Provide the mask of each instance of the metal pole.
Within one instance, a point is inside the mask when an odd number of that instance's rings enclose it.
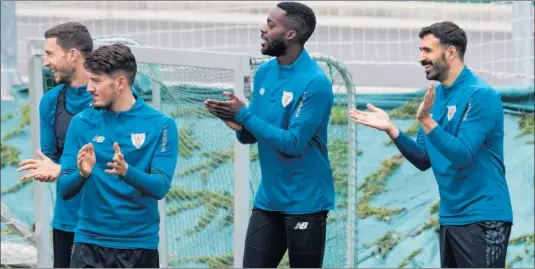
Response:
[[[51,211],[52,209],[51,198],[48,194],[46,183],[37,181],[33,181],[35,228],[35,238],[38,258],[37,262],[38,268],[51,268],[53,264],[51,220]],[[44,92],[43,73],[42,68],[43,62],[41,56],[35,54],[32,41],[28,43],[29,67],[29,89],[30,111],[30,120],[32,149],[40,149],[39,104]],[[33,152],[34,158],[37,158],[35,150]]]
[[[166,214],[166,197],[158,201],[158,206],[160,218],[159,235],[159,258],[160,268],[168,268],[168,251]],[[161,100],[160,85],[157,81],[153,80],[151,81],[152,87],[152,105],[154,109],[161,110]],[[141,93],[141,89],[136,89],[140,95]]]
[[[243,258],[245,239],[248,225],[250,208],[249,209],[250,201],[249,176],[250,174],[250,156],[249,147],[240,143],[235,139],[234,166],[234,192],[234,228],[233,249],[234,255],[233,268],[243,268]],[[239,66],[234,70],[235,88],[235,94],[240,99],[246,101],[245,94],[247,85],[245,83],[249,81],[250,59],[248,56],[240,56]]]
[[[8,98],[12,98],[9,92],[12,86],[21,83],[17,71],[17,47],[16,30],[17,26],[16,19],[16,1],[0,1],[1,15],[0,19],[1,29],[1,95],[2,99]]]
[[[527,83],[531,84],[534,81],[527,81],[527,78],[532,76],[534,68],[533,63],[533,54],[534,30],[533,3],[530,1],[512,1],[512,34],[513,46],[514,68],[514,72],[520,76],[519,83],[523,84],[523,87]]]

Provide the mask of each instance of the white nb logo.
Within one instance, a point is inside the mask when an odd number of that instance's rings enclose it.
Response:
[[[298,222],[294,228],[295,229],[300,229],[302,230],[307,229],[308,223],[309,222]]]
[[[97,135],[91,140],[98,143],[102,143],[105,139],[105,137]]]

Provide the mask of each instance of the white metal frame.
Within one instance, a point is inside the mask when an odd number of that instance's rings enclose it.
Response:
[[[207,52],[134,46],[130,46],[138,64],[143,63],[172,65],[233,70],[234,78],[235,94],[244,101],[244,79],[249,76],[250,62],[249,56],[245,54]],[[236,141],[235,145],[234,168],[235,177],[234,182],[234,236],[233,240],[234,268],[242,268],[245,237],[250,213],[249,170],[249,147]],[[52,267],[51,219],[51,213],[52,207],[45,183],[34,181],[33,185],[34,195],[35,224],[36,224],[35,236],[38,254],[38,268],[48,268]],[[44,92],[43,77],[42,71],[44,50],[44,39],[29,39],[28,44],[29,66],[29,84],[32,148],[37,150],[40,146],[39,109],[39,104]],[[159,202],[160,220],[160,268],[168,268],[165,198]],[[160,110],[160,89],[158,83],[153,83],[153,107]],[[105,44],[95,42],[95,48]]]

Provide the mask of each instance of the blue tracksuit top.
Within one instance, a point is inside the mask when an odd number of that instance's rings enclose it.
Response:
[[[505,171],[503,151],[504,143],[504,112],[500,95],[486,82],[474,74],[466,66],[453,84],[447,88],[440,84],[436,88],[436,99],[431,111],[432,117],[439,125],[426,135],[420,127],[416,142],[402,132],[394,142],[401,152],[410,162],[422,171],[432,167],[438,185],[440,197],[439,221],[441,225],[462,225],[484,221],[513,221],[510,196],[505,176]]]
[[[60,93],[65,85],[60,83],[59,85],[46,92],[41,99],[39,107],[40,123],[40,145],[42,153],[56,163],[60,163],[62,153],[57,144],[57,139],[55,129],[55,119],[56,110]],[[67,201],[62,199],[55,199],[54,216],[52,223],[52,227],[56,229],[68,232],[74,232],[78,219],[78,211],[81,199],[79,195]],[[93,98],[91,94],[87,92],[87,85],[76,88],[67,85],[64,103],[59,105],[64,105],[67,112],[73,115],[77,114],[87,108],[91,106],[93,102]],[[138,95],[137,91],[133,89],[133,94]]]
[[[258,68],[254,78],[254,88],[250,105],[241,109],[234,120],[245,128],[237,134],[237,138],[241,143],[248,144],[258,143],[259,158],[261,170],[261,182],[254,203],[255,207],[265,210],[278,211],[288,214],[304,214],[333,209],[335,204],[334,181],[328,155],[327,143],[328,139],[327,132],[331,109],[333,104],[333,95],[331,82],[321,68],[310,56],[304,48],[300,55],[293,64],[286,66],[279,65],[277,59],[272,59]]]
[[[158,200],[163,198],[169,190],[178,158],[178,131],[174,119],[150,107],[139,97],[131,109],[124,112],[113,112],[107,109],[97,110],[89,108],[76,115],[72,120],[67,133],[64,152],[61,163],[62,169],[58,184],[58,196],[62,199],[69,199],[81,191],[82,197],[79,213],[79,221],[76,228],[74,241],[119,249],[157,249],[159,241],[159,221]],[[87,180],[83,180],[77,168],[77,154],[80,148],[87,143],[93,143],[96,156],[96,164]],[[128,165],[127,173],[123,178],[103,172],[108,168],[107,163],[112,161],[114,154],[113,142],[118,143]]]
[[[65,84],[60,84],[44,94],[40,102],[39,108],[40,120],[40,147],[43,154],[50,158],[54,162],[59,164],[62,153],[57,144],[57,139],[55,129],[55,116],[59,95]],[[60,199],[55,199],[54,217],[52,223],[52,227],[56,229],[68,232],[74,232],[78,219],[77,213],[80,202],[80,195],[68,201]],[[77,114],[91,105],[93,101],[92,95],[87,92],[87,86],[76,88],[68,86],[65,93],[65,100],[64,105],[66,110],[72,114]]]

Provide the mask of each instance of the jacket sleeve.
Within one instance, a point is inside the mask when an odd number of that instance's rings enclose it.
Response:
[[[77,164],[77,155],[82,145],[80,143],[79,137],[84,131],[79,128],[84,128],[85,124],[81,124],[80,114],[77,114],[71,121],[67,131],[63,154],[61,160],[61,169],[57,183],[57,188],[58,196],[62,197],[62,199],[67,200],[71,199],[77,195],[81,190],[86,180],[81,176]]]
[[[417,137],[416,141],[415,141],[400,130],[397,138],[393,140],[400,153],[416,167],[422,171],[428,170],[431,166],[430,162],[429,157],[425,148],[425,135],[420,127],[418,131]]]
[[[279,151],[288,155],[297,156],[301,154],[316,132],[319,126],[330,114],[333,102],[332,86],[329,80],[325,77],[318,77],[312,81],[304,92],[300,100],[297,108],[291,117],[288,129],[283,129],[269,124],[252,113],[248,108],[243,106],[236,117],[236,121],[247,129],[258,141],[262,141],[269,144]]]
[[[500,95],[496,92],[488,89],[481,89],[473,94],[459,128],[457,136],[453,136],[438,126],[434,128],[428,133],[428,137],[433,146],[447,158],[451,162],[453,166],[459,169],[467,167],[472,161],[478,150],[492,131],[494,130],[497,116],[503,114],[503,108]]]
[[[159,145],[152,158],[151,165],[151,169],[150,173],[146,173],[133,166],[128,165],[128,170],[124,177],[121,177],[122,180],[140,191],[149,195],[157,199],[163,199],[168,192],[170,188],[178,158],[178,132],[176,122],[170,118],[164,126],[159,139]]]

